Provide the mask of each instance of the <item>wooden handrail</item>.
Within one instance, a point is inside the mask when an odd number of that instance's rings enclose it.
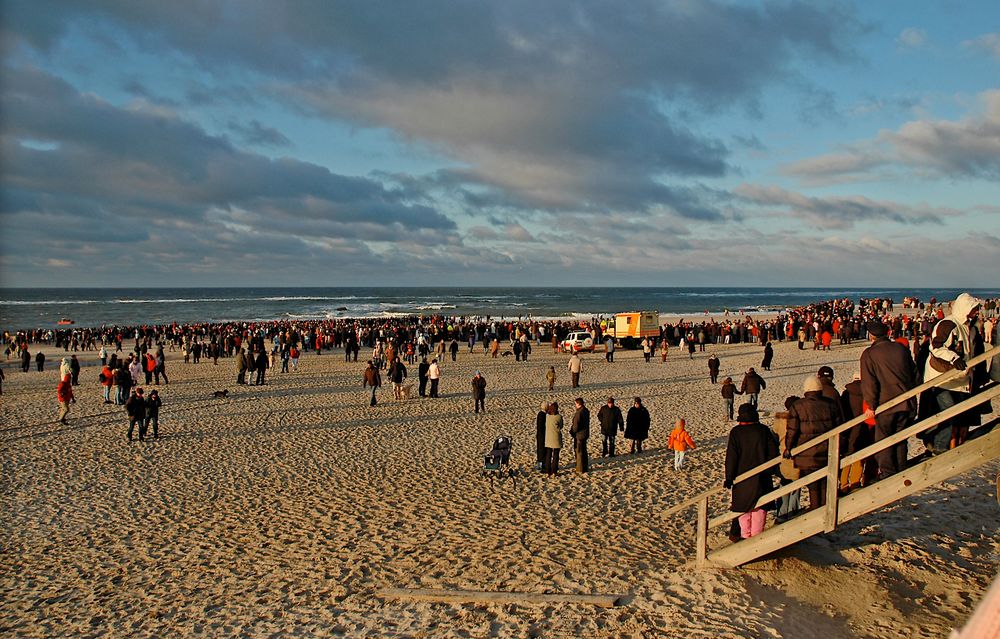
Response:
[[[924,391],[965,375],[967,370],[979,364],[989,361],[992,357],[1000,355],[1000,346],[996,346],[967,362],[967,369],[960,371],[956,369],[943,373],[935,378],[899,395],[878,407],[875,412],[878,415],[903,402],[917,396]],[[837,436],[864,421],[864,415],[860,415],[829,431],[798,446],[790,451],[793,457],[810,448],[828,441],[832,437]],[[665,512],[663,516],[669,516],[695,504],[700,500],[709,498],[727,489],[721,487],[716,487],[692,497],[673,506]],[[734,479],[734,484],[754,476],[781,463],[783,457],[779,456],[743,473]]]

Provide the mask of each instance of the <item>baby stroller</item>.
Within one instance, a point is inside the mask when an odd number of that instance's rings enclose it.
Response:
[[[510,436],[500,436],[495,439],[491,451],[484,456],[484,461],[482,475],[484,478],[488,477],[492,486],[495,479],[502,481],[507,478],[514,480],[514,470],[510,462],[512,447],[512,440]]]

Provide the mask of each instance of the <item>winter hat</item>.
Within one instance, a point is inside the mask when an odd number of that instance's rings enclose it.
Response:
[[[866,326],[868,333],[874,337],[885,337],[888,333],[888,328],[880,320],[874,319],[869,321]]]
[[[738,421],[749,423],[758,421],[759,417],[757,409],[752,405],[748,403],[743,403],[738,410]]]
[[[803,393],[822,391],[822,383],[819,377],[810,375],[805,378],[803,382]]]
[[[834,378],[834,372],[832,368],[828,366],[823,366],[818,369],[817,376],[821,377]]]

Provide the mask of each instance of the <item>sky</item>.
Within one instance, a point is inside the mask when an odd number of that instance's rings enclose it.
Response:
[[[1000,8],[996,0],[731,2],[715,0],[294,1],[0,0],[0,286],[771,286],[996,287],[1000,271]]]

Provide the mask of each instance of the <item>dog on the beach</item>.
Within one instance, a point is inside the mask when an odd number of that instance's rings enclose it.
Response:
[[[507,350],[509,351],[504,351],[501,355],[502,357],[506,357],[511,355],[513,354],[512,351]]]
[[[223,398],[223,399],[227,398],[229,393],[228,389],[223,390],[213,391],[213,397],[216,398]]]

